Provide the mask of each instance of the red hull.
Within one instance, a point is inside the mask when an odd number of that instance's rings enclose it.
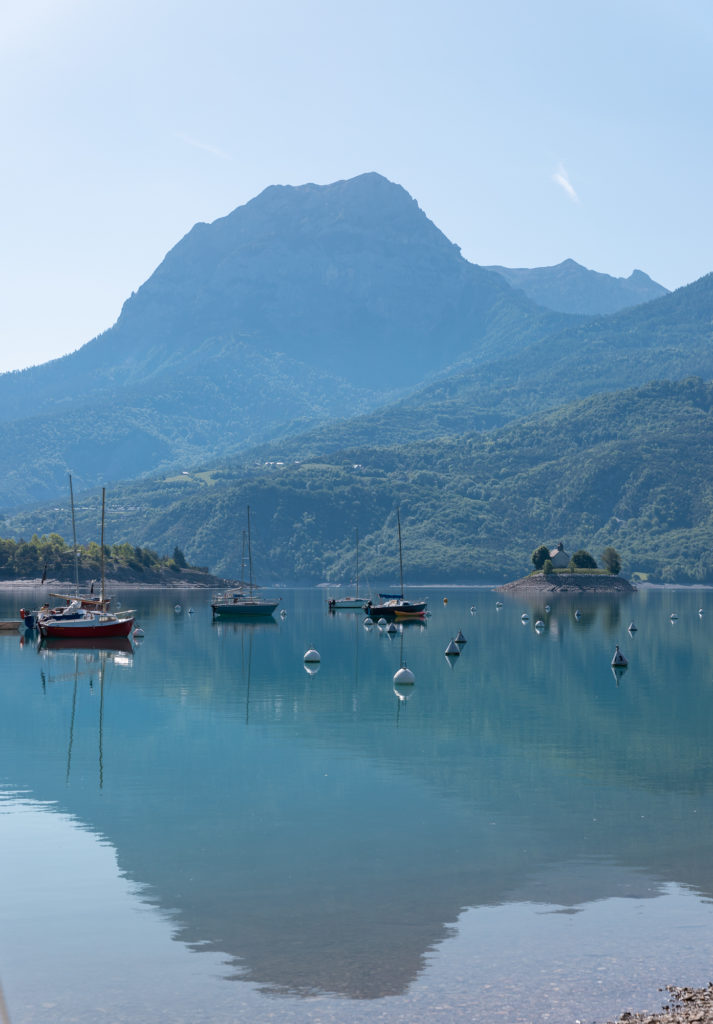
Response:
[[[40,630],[43,637],[68,640],[81,639],[96,639],[120,637],[129,637],[134,621],[134,617],[130,618],[92,624],[86,623],[78,624],[77,620],[65,623],[57,622],[40,623]]]

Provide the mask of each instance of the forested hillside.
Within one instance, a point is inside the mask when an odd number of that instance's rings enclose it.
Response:
[[[315,583],[321,580],[349,580],[354,574],[354,530],[360,528],[360,557],[365,578],[398,581],[395,508],[401,507],[407,582],[494,582],[526,573],[534,547],[562,540],[569,551],[584,547],[597,557],[610,544],[620,552],[624,576],[639,571],[659,580],[700,581],[713,579],[710,538],[713,527],[713,384],[694,378],[679,383],[665,382],[592,397],[493,431],[405,444],[363,443],[317,460],[266,465],[233,464],[215,470],[122,487],[110,496],[108,530],[110,537],[150,547],[179,545],[190,559],[226,576],[238,574],[246,504],[252,505],[254,561],[262,581]],[[58,513],[51,509],[9,519],[0,532],[28,534],[55,529]],[[80,528],[91,536],[98,520],[98,498],[83,496]]]

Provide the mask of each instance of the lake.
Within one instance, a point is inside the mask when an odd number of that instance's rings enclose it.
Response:
[[[104,650],[38,645],[35,635],[0,635],[0,979],[12,1024],[80,1022],[313,1024],[606,1021],[626,1009],[659,1009],[662,984],[708,984],[713,956],[713,657],[708,590],[644,590],[624,598],[568,599],[525,599],[482,589],[413,589],[407,596],[428,595],[430,618],[390,635],[354,612],[327,613],[327,590],[280,590],[285,615],[254,623],[212,622],[208,592],[115,591],[124,608],[134,607],[146,638]],[[36,606],[43,592],[1,591],[0,617],[15,617],[20,604]],[[415,673],[415,685],[395,691],[392,676],[403,662]],[[460,628],[467,639],[459,657],[448,660],[444,649]],[[616,642],[630,662],[617,674],[610,664]],[[322,655],[317,671],[302,660],[310,646]]]

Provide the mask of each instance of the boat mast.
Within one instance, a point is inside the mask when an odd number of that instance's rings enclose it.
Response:
[[[105,507],[105,486],[102,489],[102,505],[101,528],[101,611],[105,610],[105,565],[104,542]]]
[[[397,514],[398,534],[399,548],[400,570],[400,596],[403,600],[404,593],[403,580],[402,542],[401,535],[400,514],[400,510],[397,506]]]
[[[246,537],[247,535],[245,529],[242,532],[242,543],[241,566],[240,586],[241,592],[245,584],[245,565],[246,543]]]
[[[359,598],[359,537],[358,526],[355,531],[356,535],[356,597]]]
[[[71,511],[73,538],[74,563],[75,577],[75,597],[79,597],[78,570],[78,555],[76,535],[75,512],[74,507],[73,492],[72,477],[69,473],[70,498],[71,504]]]
[[[250,505],[247,506],[248,546],[249,576],[249,589],[250,597],[253,598],[253,574],[252,563],[251,544],[250,521]]]

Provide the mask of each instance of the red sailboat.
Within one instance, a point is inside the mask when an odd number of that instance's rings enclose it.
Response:
[[[128,637],[134,623],[134,616],[130,611],[120,616],[108,611],[104,593],[104,531],[105,509],[105,488],[102,489],[101,550],[101,596],[98,610],[82,607],[82,601],[78,598],[56,613],[39,616],[38,627],[43,638],[64,639],[68,641],[122,637]],[[74,538],[75,554],[75,575],[76,573],[76,531]],[[74,509],[72,500],[72,519],[74,532]]]

